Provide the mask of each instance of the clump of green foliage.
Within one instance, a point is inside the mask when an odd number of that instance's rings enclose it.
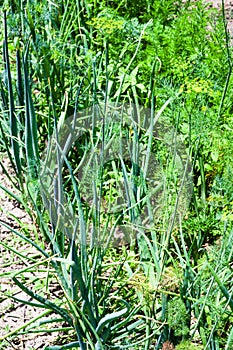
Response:
[[[231,313],[233,309],[231,278],[232,274],[232,155],[232,48],[221,14],[201,1],[145,0],[140,2],[95,0],[79,1],[9,1],[4,2],[1,12],[4,27],[0,35],[3,59],[0,84],[1,100],[0,149],[9,159],[15,174],[12,184],[17,190],[17,197],[10,189],[3,189],[21,204],[30,214],[36,226],[36,239],[2,223],[24,242],[31,244],[39,252],[40,262],[28,259],[26,269],[13,271],[10,276],[18,287],[35,300],[32,304],[44,309],[48,325],[53,314],[57,314],[57,324],[65,323],[66,330],[73,332],[74,341],[68,340],[65,345],[46,346],[50,350],[72,348],[99,350],[109,348],[160,349],[165,341],[170,340],[180,349],[231,349],[233,336]],[[93,128],[82,133],[66,154],[59,142],[60,135],[71,115],[79,114],[88,109]],[[56,174],[49,183],[49,196],[57,195],[46,213],[40,190],[43,184],[39,175],[44,165],[44,154],[49,149],[51,138],[57,146],[56,153],[63,162],[50,162],[46,175]],[[139,117],[151,109],[149,127],[132,120],[128,122],[123,112],[119,124],[108,122],[107,107],[125,104],[134,107]],[[190,202],[185,212],[177,215],[177,203],[182,203],[182,178],[177,175],[182,164],[189,164],[192,177],[192,190],[187,190]],[[105,165],[102,156],[110,144],[118,145],[123,141],[127,151],[127,161],[121,147],[118,159],[110,159]],[[32,284],[26,282],[28,274],[34,275],[36,269],[50,271],[41,288],[34,288]],[[125,246],[106,246],[96,243],[122,233],[129,236]],[[50,291],[55,280],[59,283],[61,298],[50,299]],[[160,170],[148,168],[149,179],[142,176],[152,155]],[[99,105],[104,124],[95,119],[93,105]],[[86,184],[80,180],[79,172],[84,163],[88,174]],[[119,203],[119,192],[124,187],[126,204]],[[38,332],[38,325],[32,322],[26,330]],[[92,177],[94,165],[88,168],[88,164],[98,164],[97,176]],[[153,121],[158,117],[157,134],[153,134]],[[74,217],[78,219],[74,231],[69,223]],[[3,337],[12,340],[16,335],[14,331]],[[180,147],[182,155],[176,152],[173,142]],[[154,189],[156,194],[151,203],[148,199]],[[61,226],[62,217],[68,221]],[[6,176],[8,170],[1,164]]]
[[[181,299],[177,299],[173,298],[168,304],[168,313],[167,320],[169,328],[171,328],[174,332],[174,336],[177,337],[186,338],[189,333],[189,326],[188,328],[189,319],[186,308],[184,303]]]

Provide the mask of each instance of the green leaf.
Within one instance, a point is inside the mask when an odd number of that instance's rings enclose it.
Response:
[[[129,310],[129,308],[125,308],[119,311],[115,312],[108,314],[102,318],[99,322],[97,326],[96,331],[100,336],[102,332],[104,327],[105,327],[115,320],[125,315],[126,315]]]
[[[79,342],[75,341],[77,342],[72,342],[68,344],[59,346],[47,346],[43,349],[46,350],[63,350],[76,348],[80,348],[80,346]]]
[[[230,294],[227,289],[221,281],[218,275],[214,270],[210,264],[208,262],[207,264],[209,269],[220,289],[223,294],[227,300],[228,303],[232,311],[233,311],[233,302],[232,293]]]
[[[16,168],[18,177],[21,177],[21,170],[22,170],[19,151],[18,136],[18,122],[16,117],[14,100],[12,83],[10,67],[10,62],[8,48],[8,43],[7,22],[6,11],[4,11],[4,53],[6,68],[8,88],[9,100],[9,105],[10,123],[11,137],[11,141]]]

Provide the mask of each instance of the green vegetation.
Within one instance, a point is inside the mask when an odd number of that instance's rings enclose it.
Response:
[[[178,349],[232,349],[233,340],[232,323],[233,300],[232,271],[233,208],[232,157],[233,146],[232,89],[232,52],[230,36],[226,29],[224,16],[200,1],[146,0],[134,2],[94,0],[14,1],[7,0],[2,4],[1,17],[3,25],[0,35],[2,56],[0,88],[1,98],[0,150],[2,170],[12,183],[11,189],[0,185],[31,217],[34,229],[21,225],[22,229],[15,229],[0,219],[1,224],[10,230],[14,240],[31,246],[38,253],[35,258],[14,250],[21,262],[20,266],[6,275],[31,299],[26,303],[42,310],[40,317],[36,317],[16,331],[12,330],[0,339],[2,348],[20,334],[53,332],[46,326],[54,322],[56,328],[67,335],[53,344],[44,344],[46,350],[65,349],[162,349],[164,343],[169,340]],[[9,159],[9,166],[15,172],[12,178],[2,162],[4,157]],[[2,242],[11,252],[13,247]],[[58,294],[51,293],[55,285]],[[13,295],[8,295],[16,300],[24,302]]]

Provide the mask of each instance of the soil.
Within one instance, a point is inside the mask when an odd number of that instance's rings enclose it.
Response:
[[[229,32],[231,37],[233,36],[233,1],[229,0],[224,0],[224,9],[227,22],[227,28]],[[222,4],[222,0],[206,0],[206,2],[212,4],[210,5],[218,9],[221,9]]]
[[[26,267],[29,256],[35,260],[39,258],[37,250],[18,237],[12,234],[10,230],[2,225],[0,225],[0,278],[1,282],[0,287],[0,349],[8,350],[16,349],[21,350],[25,349],[30,350],[43,349],[45,345],[50,345],[54,344],[58,336],[58,332],[40,334],[36,336],[32,333],[24,334],[17,337],[12,336],[7,339],[3,339],[5,335],[21,327],[27,322],[43,313],[44,309],[36,308],[24,304],[7,297],[10,295],[21,300],[30,301],[30,297],[14,285],[11,278],[11,273]],[[26,229],[33,234],[35,226],[30,216],[21,209],[18,202],[9,198],[4,191],[0,188],[0,215],[1,221],[5,223],[15,230],[22,231]],[[10,189],[16,194],[18,193],[12,186],[10,179],[4,173],[0,168],[0,184]],[[5,158],[2,162],[7,170],[10,176],[14,175],[11,170],[9,161]],[[8,249],[8,246],[21,254],[20,258],[12,251]],[[37,273],[34,280],[45,277]],[[28,259],[23,259],[24,255]]]
[[[9,229],[0,224],[0,277],[1,281],[0,288],[0,350],[10,350],[14,349],[21,350],[25,349],[30,350],[42,349],[46,346],[56,344],[59,335],[58,332],[51,333],[47,332],[35,334],[31,333],[23,334],[16,337],[12,336],[5,339],[4,336],[22,327],[21,331],[23,331],[23,325],[33,318],[39,316],[44,310],[32,307],[16,301],[6,296],[10,294],[20,299],[29,301],[31,299],[11,282],[11,271],[15,271],[26,266],[26,260],[18,258],[8,247],[16,250],[23,255],[34,257],[38,254],[36,250],[15,236],[13,237]],[[21,209],[17,201],[9,198],[4,191],[0,189],[0,216],[2,221],[17,230],[21,230],[22,226],[19,222],[23,223],[27,229],[33,233],[33,223],[31,217]],[[231,36],[233,36],[233,1],[225,0],[225,10],[228,29]],[[0,168],[0,184],[8,188],[12,189],[12,185],[10,181]],[[207,1],[214,7],[221,8],[222,0]],[[9,163],[5,157],[4,164],[10,176],[12,172],[10,168]],[[171,343],[165,343],[163,349],[175,349]]]

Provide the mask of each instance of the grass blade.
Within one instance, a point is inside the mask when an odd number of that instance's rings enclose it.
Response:
[[[27,159],[28,170],[31,177],[36,179],[37,175],[37,167],[39,156],[38,146],[37,129],[37,124],[36,117],[33,105],[30,86],[29,82],[29,78],[27,66],[29,44],[28,44],[23,60],[24,81],[25,97],[26,120],[25,121],[25,144]]]
[[[21,164],[19,151],[18,136],[18,124],[15,112],[14,97],[13,92],[11,75],[10,66],[10,62],[8,48],[8,41],[7,22],[7,18],[6,11],[4,11],[4,54],[7,79],[8,86],[9,104],[10,125],[11,137],[11,141],[12,147],[15,163],[17,175],[20,179],[21,177],[21,173],[22,169]]]

